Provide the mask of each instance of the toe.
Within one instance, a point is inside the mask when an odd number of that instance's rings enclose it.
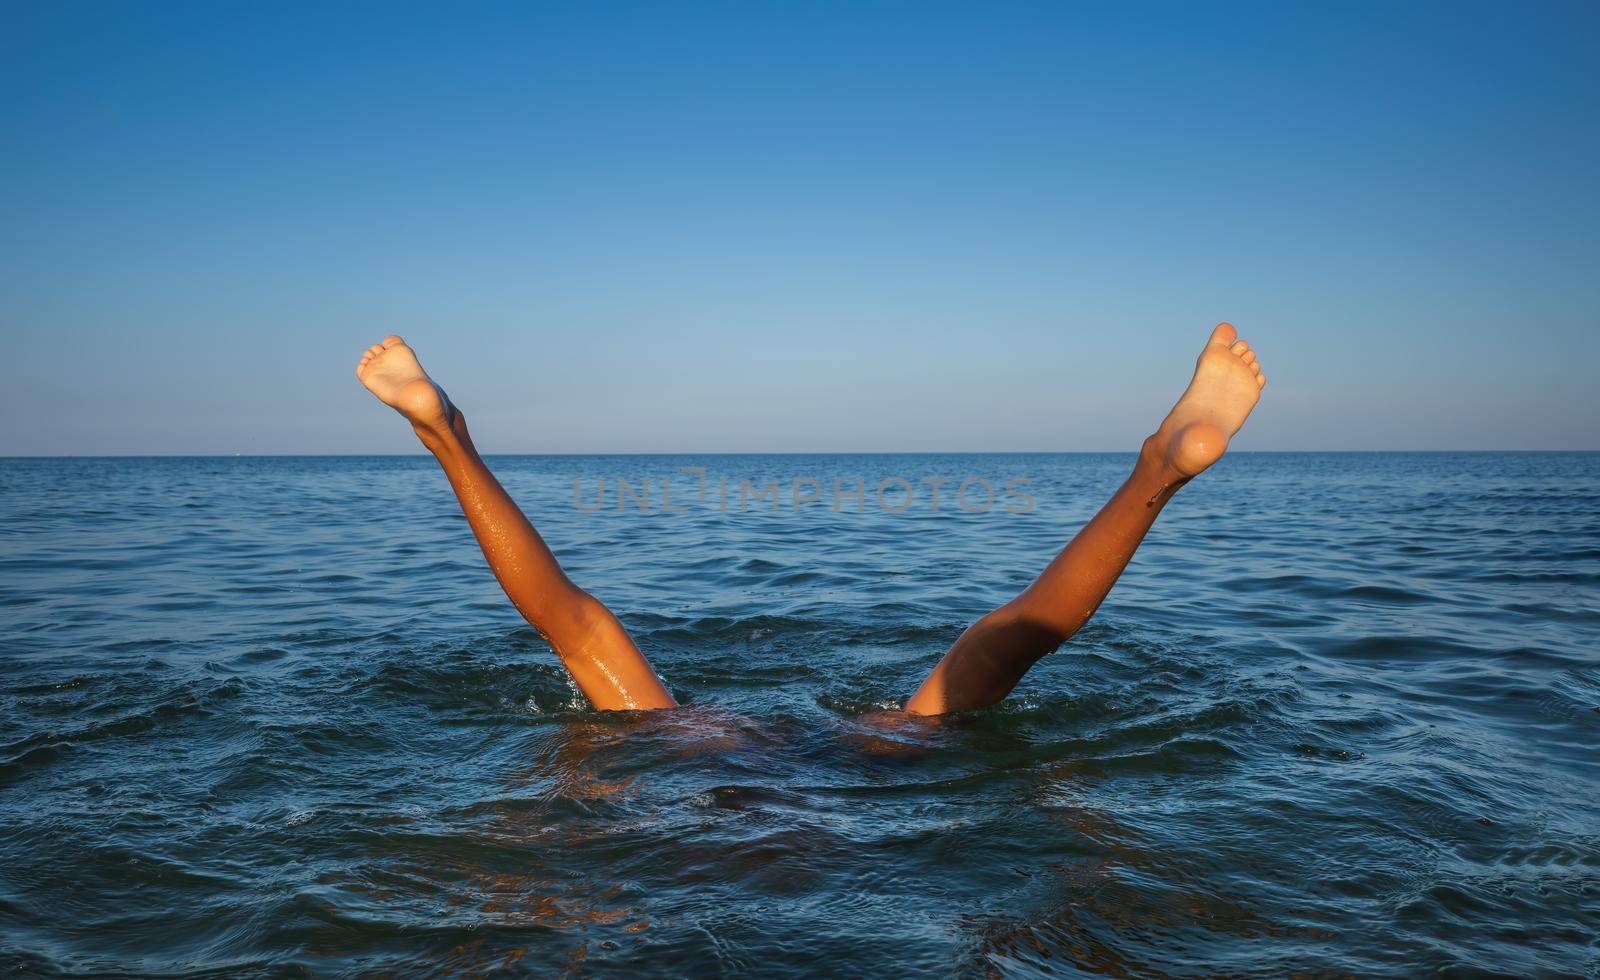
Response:
[[[385,337],[381,344],[381,349],[385,349],[404,344],[403,339],[397,335],[392,334]]]
[[[1235,328],[1226,321],[1215,326],[1208,343],[1226,346],[1234,342],[1237,336]]]
[[[1242,361],[1247,364],[1251,364],[1255,362],[1256,358],[1256,353],[1252,350],[1246,349],[1241,356]]]
[[[1267,379],[1264,373],[1258,373],[1255,377],[1258,388],[1264,387]]]
[[[1239,340],[1229,347],[1229,351],[1239,357],[1250,350],[1248,343],[1242,340]]]
[[[1247,364],[1247,365],[1253,374],[1260,374],[1260,367],[1259,362],[1252,362]]]

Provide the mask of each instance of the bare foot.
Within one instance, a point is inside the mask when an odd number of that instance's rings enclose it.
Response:
[[[1187,389],[1150,441],[1154,448],[1182,477],[1193,477],[1217,461],[1256,404],[1266,380],[1254,352],[1229,323],[1221,323],[1213,331],[1198,360],[1196,371]]]
[[[397,410],[417,428],[437,431],[450,425],[454,409],[442,389],[432,381],[423,369],[414,352],[399,336],[391,335],[366,351],[356,369],[356,374],[361,383],[385,404]]]

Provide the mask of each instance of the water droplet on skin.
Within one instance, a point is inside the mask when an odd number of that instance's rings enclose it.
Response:
[[[1178,481],[1171,481],[1161,486],[1146,502],[1146,507],[1153,507],[1162,495],[1169,489],[1175,485]]]

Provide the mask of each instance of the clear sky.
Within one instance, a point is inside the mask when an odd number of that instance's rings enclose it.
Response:
[[[417,452],[407,428],[359,388],[351,372],[361,349],[391,330],[405,335],[467,413],[484,452],[1006,450],[1133,450],[1178,394],[1210,325],[1229,318],[1257,345],[1272,381],[1237,446],[1247,449],[1600,448],[1600,4],[656,3],[0,3],[0,341],[1,454]]]

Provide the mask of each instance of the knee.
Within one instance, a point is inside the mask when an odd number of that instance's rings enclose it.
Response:
[[[597,599],[577,587],[538,596],[533,603],[517,605],[524,617],[539,633],[554,644],[559,641],[568,644],[586,637],[601,626],[610,615],[609,610]]]
[[[1053,615],[1046,611],[1033,610],[1025,607],[1002,607],[980,621],[989,640],[984,646],[1014,666],[1025,670],[1039,659],[1052,652],[1075,633],[1082,624],[1082,619]]]
[[[610,609],[599,600],[585,592],[575,589],[573,594],[563,599],[558,610],[550,615],[551,628],[546,634],[561,653],[580,652],[598,642],[603,644],[611,635],[623,629]]]

